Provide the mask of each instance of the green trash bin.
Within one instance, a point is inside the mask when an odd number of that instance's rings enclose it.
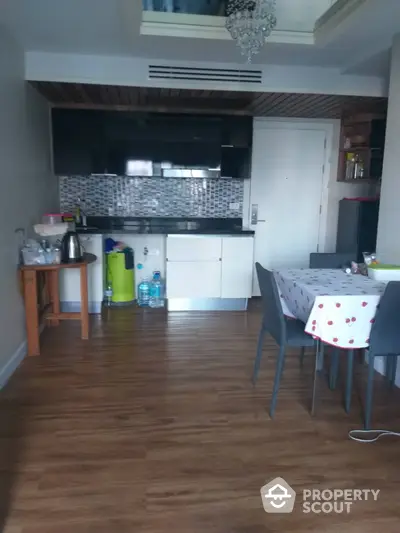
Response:
[[[107,282],[111,283],[112,291],[112,303],[116,305],[120,304],[121,305],[133,303],[135,300],[135,279],[134,266],[133,249],[127,248],[122,251],[115,251],[107,253]]]

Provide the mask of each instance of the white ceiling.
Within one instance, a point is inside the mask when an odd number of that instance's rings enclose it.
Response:
[[[276,12],[277,22],[276,31],[313,32],[314,27],[317,19],[323,15],[337,0],[276,0]],[[158,12],[150,11],[143,11],[143,20],[160,20],[169,23],[175,21],[186,20],[193,21],[193,15],[187,15],[175,13]],[[197,20],[201,21],[200,24],[219,24],[224,25],[224,17],[196,16]]]
[[[165,35],[141,35],[143,16],[141,0],[0,0],[0,23],[9,27],[25,50],[84,55],[134,57],[179,61],[195,61],[244,64],[244,60],[226,33],[220,38],[173,37]],[[277,0],[278,30],[273,38],[256,58],[254,62],[261,65],[281,65],[335,67],[346,73],[374,76],[387,76],[392,35],[400,31],[400,0],[338,0],[342,4],[346,2],[356,5],[357,9],[346,16],[345,20],[333,18],[320,28],[314,37],[312,30],[318,17],[324,13],[334,1],[330,0]],[[315,44],[297,44],[300,42],[307,42]]]
[[[6,6],[0,13],[0,20],[12,28],[17,38],[27,50],[62,53],[136,55],[147,57],[171,56],[170,59],[180,59],[180,54],[187,56],[193,46],[195,55],[202,60],[207,59],[207,55],[198,53],[196,47],[201,50],[202,44],[193,39],[183,47],[181,39],[149,38],[140,34],[140,26],[144,15],[153,16],[166,20],[181,17],[175,14],[142,12],[141,0],[0,0]],[[332,4],[333,0],[277,0],[277,31],[311,33],[318,17]],[[220,60],[237,61],[238,56],[231,42],[226,47],[220,41],[211,45],[216,50]],[[214,20],[223,24],[224,19],[220,17],[200,17],[201,21]]]
[[[126,22],[124,8],[131,3],[132,22],[132,31],[139,30],[141,11],[139,0],[128,2],[117,0],[0,0],[4,4],[0,13],[0,20],[11,28],[15,36],[25,49],[50,52],[90,54],[125,55],[132,52],[126,30]]]

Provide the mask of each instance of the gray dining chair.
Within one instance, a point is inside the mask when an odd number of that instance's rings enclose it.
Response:
[[[354,261],[356,254],[348,253],[310,253],[309,264],[310,268],[329,269],[339,269],[345,266],[350,266],[352,261]]]
[[[261,293],[263,314],[261,326],[258,340],[257,351],[253,372],[252,380],[255,385],[259,372],[265,334],[269,333],[273,338],[279,347],[279,351],[277,361],[272,396],[269,413],[272,419],[275,413],[277,398],[284,366],[285,359],[285,355],[287,347],[297,347],[301,348],[300,359],[301,365],[303,360],[306,347],[312,347],[316,345],[316,341],[304,331],[305,324],[299,320],[289,318],[284,315],[274,274],[270,271],[262,267],[260,263],[256,263],[256,270]],[[314,379],[313,403],[314,405],[316,379]]]
[[[397,367],[397,359],[400,354],[400,282],[389,282],[384,293],[381,297],[373,325],[371,329],[369,342],[368,365],[368,375],[365,406],[365,414],[364,423],[365,429],[370,429],[371,421],[373,394],[374,364],[375,358],[379,356],[387,357],[387,377],[392,387],[395,382]]]

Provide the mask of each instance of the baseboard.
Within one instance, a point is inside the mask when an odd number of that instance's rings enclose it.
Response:
[[[20,345],[11,357],[5,364],[0,371],[0,388],[3,388],[25,357],[27,352],[27,342],[25,339]]]
[[[81,301],[65,301],[60,303],[61,312],[80,312],[81,308]],[[89,314],[101,314],[102,302],[95,302],[91,301],[93,302],[89,302]]]
[[[11,357],[0,370],[0,389],[4,387],[13,374],[21,363],[27,354],[27,342],[28,341],[24,340],[17,349]],[[44,331],[45,325],[41,324],[39,328],[39,335]]]
[[[167,307],[168,311],[246,311],[248,300],[245,298],[207,298],[199,299],[177,298],[167,299]]]

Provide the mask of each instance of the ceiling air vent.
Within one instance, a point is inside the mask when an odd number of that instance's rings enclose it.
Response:
[[[179,80],[194,81],[209,81],[223,83],[258,84],[262,84],[262,74],[261,70],[228,69],[210,68],[186,67],[180,67],[164,65],[149,65],[149,79]]]

